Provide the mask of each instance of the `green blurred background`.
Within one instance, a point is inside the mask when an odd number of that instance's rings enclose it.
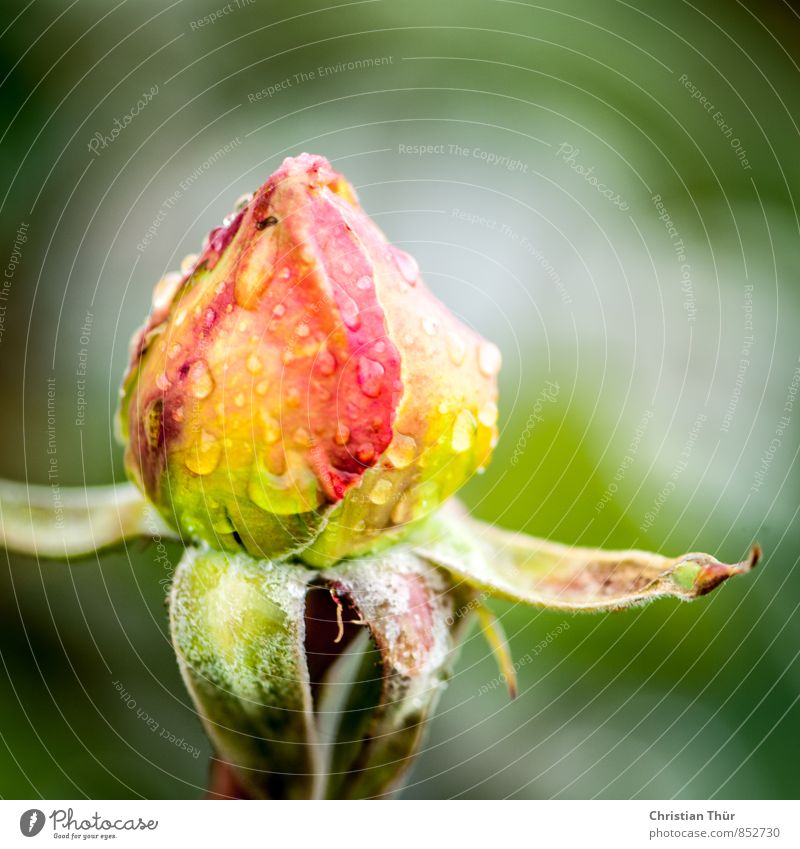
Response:
[[[198,245],[240,194],[259,185],[284,157],[304,150],[325,154],[355,182],[363,204],[394,241],[416,254],[428,283],[462,318],[502,347],[501,440],[492,466],[464,490],[465,501],[483,519],[567,542],[679,552],[700,549],[737,561],[757,539],[767,554],[757,572],[690,606],[666,601],[625,613],[571,618],[497,604],[520,667],[520,697],[511,704],[500,689],[478,695],[497,672],[481,638],[471,636],[404,794],[408,797],[796,797],[800,788],[800,573],[798,567],[799,356],[800,16],[787,2],[497,2],[490,0],[318,3],[109,1],[7,3],[0,29],[2,200],[3,319],[0,345],[2,477],[48,481],[48,378],[54,378],[58,479],[62,486],[122,479],[121,451],[113,436],[113,415],[129,337],[148,310],[152,284]],[[178,675],[166,631],[165,588],[169,571],[144,544],[69,567],[6,555],[0,578],[0,795],[7,797],[199,797],[205,785],[209,750]],[[559,383],[555,399],[536,404],[549,380]],[[76,425],[79,389],[85,388],[85,420]],[[160,728],[185,740],[184,748],[159,737]]]

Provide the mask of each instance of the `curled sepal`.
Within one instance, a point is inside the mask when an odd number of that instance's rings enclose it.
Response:
[[[45,558],[61,558],[84,557],[128,539],[145,536],[172,537],[177,536],[132,484],[90,487],[57,487],[0,480],[0,546],[23,554]]]
[[[243,554],[234,555],[208,550],[188,549],[178,568],[170,598],[171,632],[181,672],[210,738],[249,796],[272,798],[308,798],[318,796],[323,776],[318,763],[316,731],[304,645],[304,616],[306,589],[311,573],[303,567],[255,560]]]
[[[426,726],[449,674],[460,633],[472,608],[462,602],[463,590],[456,590],[446,575],[399,545],[380,555],[347,562],[323,573],[323,578],[358,624],[367,625],[378,654],[366,657],[343,714],[330,768],[328,798],[370,798],[390,793],[397,785],[419,749]]]
[[[666,596],[689,600],[705,595],[730,577],[748,572],[755,566],[760,556],[760,547],[753,546],[747,560],[731,566],[703,553],[690,553],[673,558],[636,550],[611,551],[558,544],[502,529],[470,518],[454,507],[447,507],[417,533],[413,546],[418,554],[496,596],[541,607],[570,611],[597,611],[618,609]]]

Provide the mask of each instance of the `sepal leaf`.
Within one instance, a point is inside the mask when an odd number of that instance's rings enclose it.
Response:
[[[755,544],[744,562],[726,565],[706,553],[689,553],[673,558],[637,550],[617,551],[565,545],[506,530],[471,518],[455,505],[448,505],[417,532],[411,545],[417,554],[494,596],[539,607],[568,611],[596,611],[620,609],[666,596],[689,600],[707,594],[729,578],[750,571],[760,559],[760,548]]]

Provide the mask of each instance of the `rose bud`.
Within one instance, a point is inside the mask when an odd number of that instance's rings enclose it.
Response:
[[[287,160],[223,225],[212,232],[200,256],[180,275],[169,276],[157,287],[152,314],[135,340],[119,413],[129,474],[163,516],[186,536],[225,550],[246,550],[255,556],[273,558],[295,553],[309,564],[322,565],[396,539],[406,528],[433,511],[488,460],[496,437],[496,376],[500,363],[499,350],[458,321],[426,288],[413,257],[391,245],[359,205],[351,185],[322,157],[304,154]]]
[[[57,502],[50,487],[0,481],[0,545],[43,557],[76,557],[142,535],[163,548],[162,538],[178,530],[189,544],[169,594],[171,633],[183,677],[217,752],[227,794],[276,798],[371,797],[389,794],[415,755],[467,623],[476,615],[513,696],[516,667],[498,623],[483,602],[490,597],[572,613],[622,609],[665,596],[693,600],[754,567],[761,553],[757,545],[741,563],[725,564],[702,552],[671,558],[640,551],[607,551],[555,543],[498,528],[467,515],[450,496],[488,460],[495,440],[497,349],[460,323],[427,291],[412,257],[391,246],[358,205],[351,187],[324,158],[306,155],[287,160],[255,195],[245,200],[183,271],[158,284],[152,313],[135,341],[119,412],[128,472],[138,486],[59,488]]]

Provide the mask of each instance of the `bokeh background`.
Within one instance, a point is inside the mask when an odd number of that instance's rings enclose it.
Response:
[[[124,478],[112,421],[129,338],[147,311],[153,282],[198,246],[241,194],[256,187],[287,156],[306,150],[327,155],[356,184],[363,204],[396,243],[416,254],[428,283],[463,319],[502,346],[501,439],[492,467],[462,493],[477,516],[565,542],[679,552],[701,549],[735,562],[758,539],[767,554],[757,572],[690,606],[670,601],[619,614],[572,617],[496,604],[520,666],[520,697],[510,703],[500,688],[481,693],[497,672],[480,637],[469,638],[405,797],[796,797],[800,788],[800,574],[798,570],[800,405],[800,212],[800,16],[795,4],[774,0],[733,2],[431,0],[278,3],[30,0],[6,3],[0,29],[2,334],[0,338],[0,476],[41,483],[48,481],[48,380],[54,379],[58,477],[62,487]],[[199,797],[206,785],[209,750],[177,671],[166,631],[165,589],[171,571],[143,544],[69,566],[0,555],[0,795],[7,797]],[[185,743],[162,740],[143,716]]]

